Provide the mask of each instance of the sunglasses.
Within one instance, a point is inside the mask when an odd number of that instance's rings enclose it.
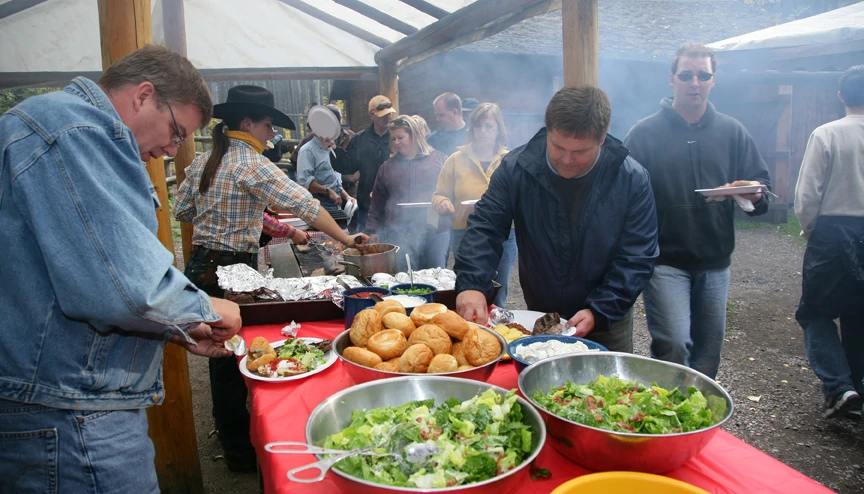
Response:
[[[182,135],[173,112],[173,110],[170,104],[166,102],[167,107],[168,105],[169,112],[172,118],[176,136],[172,138],[172,144],[176,146],[181,146],[187,138]]]
[[[691,71],[684,71],[676,75],[676,76],[680,81],[685,82],[689,82],[693,79],[694,75],[698,78],[699,81],[704,82],[709,81],[715,74],[702,71],[698,72],[698,75]]]
[[[375,111],[380,111],[392,107],[392,103],[390,102],[386,102],[380,104],[375,107]]]

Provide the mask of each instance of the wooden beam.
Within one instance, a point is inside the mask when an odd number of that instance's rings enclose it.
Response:
[[[488,24],[539,2],[541,0],[478,0],[473,3],[424,28],[419,31],[385,47],[375,54],[375,63],[388,62],[395,62],[411,56],[425,52],[464,34],[477,30]]]
[[[318,80],[333,79],[356,80],[377,80],[377,67],[326,67],[322,68],[284,67],[249,69],[205,69],[200,71],[208,82],[243,80]]]
[[[415,33],[419,30],[413,26],[402,21],[369,5],[358,0],[334,0],[335,3],[342,5],[363,15],[389,28],[407,35]]]
[[[399,110],[398,73],[397,64],[394,62],[386,62],[379,65],[379,94],[383,95],[389,98],[398,115]]]
[[[586,84],[597,86],[599,77],[598,72],[599,51],[598,30],[598,0],[563,0],[562,5],[563,63],[564,81],[565,85]]]
[[[428,15],[440,20],[450,14],[449,12],[434,5],[424,0],[399,0],[404,3]]]
[[[183,0],[162,0],[162,13],[165,44],[173,51],[186,57],[187,52],[185,22],[185,10]],[[177,186],[186,179],[185,170],[196,157],[194,136],[187,136],[186,140],[178,149],[173,161]],[[182,250],[182,258],[178,267],[183,270],[191,255],[193,230],[192,224],[187,222],[180,222]],[[202,122],[205,126],[210,122]]]
[[[11,0],[0,5],[0,19],[3,19],[28,9],[39,4],[43,3],[48,0]]]
[[[154,444],[156,456],[155,460],[160,489],[164,492],[203,492],[203,484],[199,461],[193,414],[186,350],[178,345],[165,344],[162,368],[165,396],[163,406],[150,407],[147,411],[149,426],[148,433]],[[98,0],[98,8],[103,67],[107,67],[127,54],[152,41],[151,13],[150,0]],[[162,205],[156,212],[158,220],[158,238],[169,252],[174,252],[164,165],[162,158],[148,161],[146,168]]]
[[[331,15],[301,0],[279,0],[283,3],[307,14],[315,18],[377,46],[382,47],[389,45],[390,41],[376,35],[358,27],[348,22]]]
[[[443,52],[493,36],[522,21],[532,17],[561,9],[562,0],[543,0],[522,10],[503,17],[479,29],[465,35],[450,40],[422,53],[409,57],[398,66],[400,71],[410,65],[421,61]]]

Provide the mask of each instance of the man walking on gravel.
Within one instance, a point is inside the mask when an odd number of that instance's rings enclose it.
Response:
[[[740,122],[715,110],[707,98],[715,84],[716,61],[712,50],[700,44],[685,44],[679,48],[671,67],[670,83],[675,97],[662,99],[658,112],[640,121],[632,128],[624,142],[631,155],[649,172],[657,207],[660,253],[653,275],[643,294],[648,328],[652,338],[651,355],[656,358],[685,365],[714,378],[718,371],[725,332],[731,258],[735,246],[734,217],[735,202],[728,200],[707,202],[695,189],[708,189],[730,185],[769,185],[769,173],[753,139]],[[741,195],[751,216],[764,214],[768,209],[767,199],[760,192]]]
[[[838,97],[845,105],[846,117],[823,125],[814,130],[809,139],[796,187],[795,210],[803,230],[802,234],[808,241],[803,264],[802,296],[795,318],[803,328],[808,361],[821,381],[825,402],[824,418],[848,415],[860,418],[864,392],[864,243],[864,64],[849,68],[841,77]],[[840,334],[834,322],[838,317],[840,321]]]

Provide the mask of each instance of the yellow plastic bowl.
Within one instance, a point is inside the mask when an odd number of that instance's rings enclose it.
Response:
[[[705,491],[687,483],[662,476],[650,474],[633,472],[605,472],[582,476],[571,480],[557,487],[551,494],[576,494],[593,492],[607,494],[632,494],[637,492],[641,494],[709,494]]]

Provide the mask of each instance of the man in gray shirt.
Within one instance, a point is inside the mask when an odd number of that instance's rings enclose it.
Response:
[[[330,159],[330,150],[336,145],[332,139],[316,136],[302,147],[298,153],[297,170],[297,182],[311,192],[321,203],[324,208],[330,211],[338,210],[349,201],[357,201],[342,188],[341,175],[333,169]]]

